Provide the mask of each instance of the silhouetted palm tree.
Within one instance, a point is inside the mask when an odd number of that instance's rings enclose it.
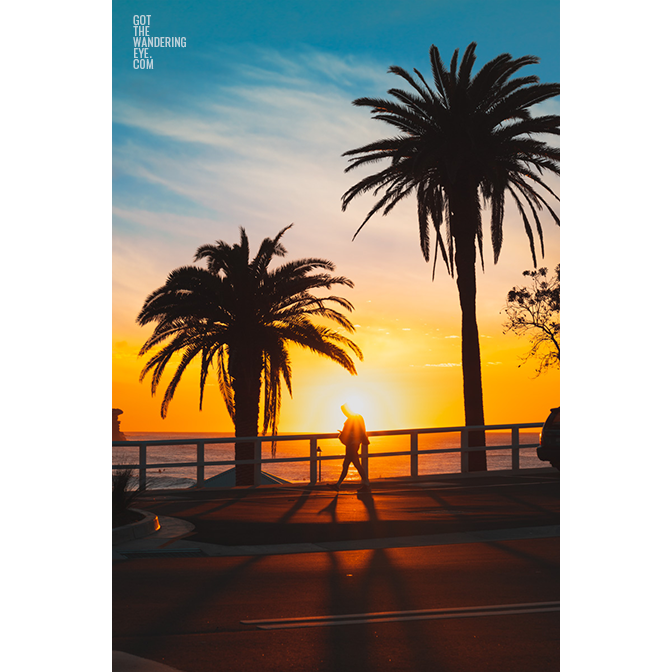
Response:
[[[370,192],[379,197],[355,235],[375,213],[388,214],[403,198],[416,193],[421,247],[425,260],[429,262],[431,229],[435,231],[434,270],[439,250],[452,276],[455,268],[462,315],[462,356],[465,416],[466,425],[484,425],[479,338],[476,317],[476,244],[483,264],[481,211],[482,201],[491,207],[491,236],[496,264],[501,250],[505,195],[509,195],[516,204],[529,239],[534,266],[536,262],[535,242],[528,211],[532,214],[543,252],[543,234],[537,211],[546,207],[555,221],[560,222],[544,196],[557,197],[543,179],[544,170],[559,174],[559,150],[536,137],[542,134],[559,134],[559,115],[531,116],[529,107],[560,94],[558,84],[539,84],[536,75],[510,79],[521,67],[539,62],[533,55],[515,59],[504,53],[486,64],[472,79],[476,43],[469,44],[458,67],[458,50],[454,51],[449,70],[445,67],[434,44],[429,51],[435,91],[415,69],[419,81],[400,67],[392,66],[389,71],[402,77],[414,90],[410,92],[392,88],[388,92],[395,101],[361,97],[352,104],[371,108],[372,116],[393,126],[399,134],[344,153],[352,158],[346,171],[390,158],[388,167],[361,180],[343,195],[343,211],[356,196]],[[469,470],[486,470],[485,451],[470,453]],[[470,434],[470,446],[485,445],[484,432]]]
[[[348,278],[331,275],[335,268],[329,260],[309,258],[289,262],[269,270],[272,258],[285,256],[286,251],[279,241],[287,227],[273,239],[265,238],[256,256],[250,260],[249,240],[242,228],[240,242],[232,246],[220,241],[213,245],[204,245],[196,251],[195,260],[206,260],[207,268],[188,266],[171,271],[164,285],[148,296],[137,320],[142,325],[156,322],[154,332],[140,350],[142,356],[156,346],[163,345],[144,366],[140,379],[152,371],[151,390],[155,393],[165,370],[174,355],[180,357],[176,370],[166,389],[161,408],[161,416],[165,417],[170,402],[186,368],[194,359],[200,358],[200,409],[208,372],[215,367],[220,390],[239,437],[256,437],[258,430],[262,383],[264,388],[263,411],[263,433],[270,429],[276,435],[281,401],[281,379],[291,393],[291,368],[287,344],[294,343],[333,360],[356,376],[356,369],[345,348],[349,348],[361,360],[362,354],[357,345],[339,332],[315,322],[314,317],[330,320],[347,332],[355,331],[351,322],[332,305],[350,311],[354,308],[346,299],[337,296],[315,297],[312,290],[328,289],[333,285],[354,286]],[[237,484],[251,484],[253,476],[253,466],[241,465],[236,470]],[[254,459],[254,443],[237,443],[235,459]]]

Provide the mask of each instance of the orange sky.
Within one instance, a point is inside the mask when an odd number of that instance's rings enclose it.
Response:
[[[460,363],[460,315],[456,284],[442,268],[432,283],[430,266],[422,261],[414,230],[409,230],[370,263],[358,269],[358,259],[337,263],[337,271],[355,280],[355,289],[340,292],[356,305],[351,319],[358,327],[354,339],[364,352],[364,361],[357,363],[358,377],[351,376],[334,363],[297,348],[292,349],[293,399],[284,390],[280,432],[315,432],[336,431],[344,422],[339,406],[347,401],[360,408],[369,429],[381,429],[463,425],[462,374]],[[532,267],[522,232],[513,230],[506,238],[500,263],[494,267],[486,251],[486,273],[478,272],[478,307],[486,423],[541,422],[551,407],[559,404],[559,371],[552,371],[535,378],[535,364],[531,361],[520,368],[521,358],[527,350],[527,338],[501,333],[506,292],[515,284],[525,284],[521,271]],[[127,431],[233,431],[213,376],[206,391],[203,412],[198,410],[198,367],[184,377],[164,421],[159,417],[160,397],[151,398],[149,381],[137,382],[142,363],[136,353],[152,329],[132,324],[146,294],[160,285],[173,266],[167,265],[135,292],[135,301],[124,304],[117,300],[113,350],[113,406],[123,409],[122,428]],[[547,256],[544,263],[552,269],[558,261],[559,230],[547,227]],[[370,238],[347,243],[354,250],[360,245],[374,251],[384,229],[370,225]],[[300,230],[296,227],[287,232],[285,240],[289,259]],[[260,238],[250,229],[251,244],[254,250]],[[190,263],[192,249],[184,251],[184,263]],[[523,247],[507,256],[507,245]],[[227,241],[234,241],[237,235],[232,232]]]

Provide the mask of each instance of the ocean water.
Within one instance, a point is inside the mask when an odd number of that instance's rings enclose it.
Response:
[[[196,467],[182,467],[154,468],[151,464],[190,462],[196,460],[196,445],[187,441],[194,438],[219,438],[227,436],[220,433],[170,433],[160,432],[146,433],[124,432],[128,440],[168,440],[185,439],[185,445],[147,446],[147,481],[149,489],[190,487],[196,484]],[[410,475],[410,456],[375,457],[376,453],[410,450],[410,436],[393,436],[389,437],[372,437],[369,449],[369,477],[373,479],[406,476]],[[317,441],[322,455],[317,472],[322,482],[335,482],[340,474],[345,447],[335,438]],[[460,473],[460,453],[440,453],[418,456],[418,469],[420,475],[454,473]],[[262,464],[264,471],[295,483],[310,482],[309,462],[271,462]],[[535,454],[540,431],[520,431],[520,445],[532,444],[519,450],[521,469],[548,467],[548,463],[540,461]],[[460,433],[451,433],[418,435],[418,450],[460,448]],[[309,457],[309,440],[293,440],[277,442],[276,458]],[[234,460],[234,444],[215,444],[205,445],[205,461]],[[493,471],[511,469],[511,449],[488,451],[488,470]],[[113,465],[138,463],[138,447],[134,446],[112,447]],[[486,435],[487,447],[511,444],[511,433],[490,431]],[[231,468],[230,466],[205,467],[206,479]],[[271,443],[262,443],[262,459],[271,458]],[[352,465],[345,480],[359,482],[359,475]]]

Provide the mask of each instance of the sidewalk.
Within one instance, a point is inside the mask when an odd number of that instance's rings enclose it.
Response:
[[[438,477],[422,481],[374,481],[372,494],[357,493],[358,483],[347,484],[338,493],[323,485],[265,486],[216,490],[149,491],[137,500],[136,508],[158,515],[160,529],[144,537],[113,546],[113,559],[120,560],[136,557],[203,556],[215,557],[322,552],[463,543],[559,535],[559,475],[546,469],[534,474],[522,476],[492,476],[469,479]]]

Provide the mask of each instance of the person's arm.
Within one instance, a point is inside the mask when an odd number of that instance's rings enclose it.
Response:
[[[365,424],[364,420],[361,415],[359,418],[359,431],[361,439],[361,445],[369,445],[370,443],[367,433]]]
[[[344,424],[343,428],[339,434],[339,439],[342,444],[346,445],[349,438],[350,432],[351,434],[350,427],[350,420],[346,420]]]

